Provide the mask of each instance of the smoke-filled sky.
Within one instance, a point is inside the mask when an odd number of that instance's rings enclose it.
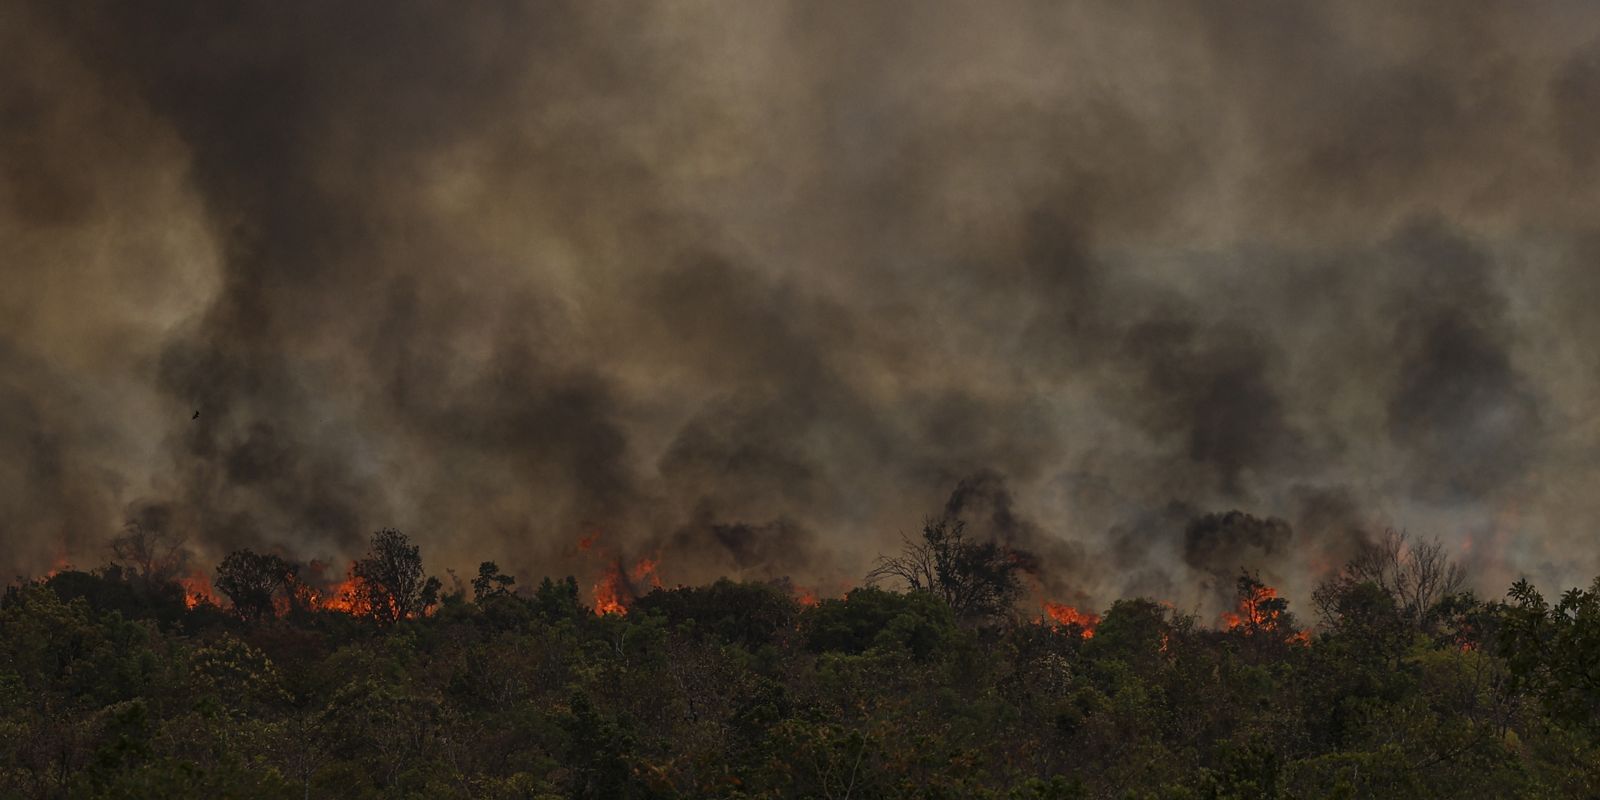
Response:
[[[0,558],[7,575],[106,560],[106,540],[133,516],[180,530],[205,564],[240,546],[335,562],[360,553],[371,530],[396,525],[421,543],[430,567],[468,570],[487,558],[524,577],[590,569],[573,542],[593,531],[617,554],[659,555],[668,582],[785,576],[833,592],[932,515],[949,513],[1038,556],[1046,595],[1100,603],[1135,592],[1199,606],[1244,566],[1299,592],[1386,526],[1441,539],[1490,595],[1521,573],[1553,586],[1585,582],[1600,570],[1600,212],[1600,6],[1590,3],[1039,2],[78,3],[11,1],[0,4]],[[1195,518],[1238,508],[1252,518]]]

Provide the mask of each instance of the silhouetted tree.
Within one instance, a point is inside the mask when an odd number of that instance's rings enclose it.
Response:
[[[237,614],[243,619],[254,622],[274,614],[274,598],[281,593],[286,592],[294,579],[295,570],[288,562],[276,555],[255,553],[246,548],[228,554],[217,568],[216,588],[229,598]]]
[[[192,554],[184,547],[186,539],[166,525],[160,517],[128,520],[121,533],[109,542],[116,561],[134,571],[138,577],[150,584],[161,584],[169,582],[182,575],[187,567]]]
[[[420,616],[437,602],[441,583],[437,578],[425,576],[419,546],[410,544],[408,537],[398,529],[386,528],[374,533],[368,555],[354,563],[352,574],[356,578],[358,603],[373,620],[385,625]]]
[[[1286,631],[1293,632],[1293,620],[1288,611],[1288,601],[1277,594],[1276,590],[1262,582],[1259,577],[1246,571],[1237,579],[1234,611],[1224,615],[1230,628],[1248,636]]]
[[[925,521],[920,542],[905,538],[901,555],[894,557],[880,556],[877,565],[866,576],[869,585],[886,578],[902,580],[913,591],[930,593],[945,601],[960,620],[971,621],[1002,616],[1009,612],[1022,590],[1020,575],[1023,562],[1018,555],[994,541],[975,542],[965,538],[965,524],[962,520],[943,517]]]
[[[482,603],[491,598],[511,594],[511,586],[515,584],[515,578],[511,576],[500,573],[497,564],[491,561],[485,561],[480,564],[477,577],[472,580],[475,602]]]
[[[1461,592],[1465,584],[1465,574],[1461,567],[1450,561],[1438,539],[1422,540],[1411,538],[1407,533],[1389,530],[1377,541],[1364,543],[1336,578],[1319,586],[1312,596],[1325,623],[1332,623],[1339,613],[1343,595],[1360,584],[1369,583],[1391,597],[1398,619],[1418,629],[1429,629],[1435,620],[1439,604],[1446,599]]]

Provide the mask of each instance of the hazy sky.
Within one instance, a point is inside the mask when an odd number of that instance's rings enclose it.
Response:
[[[1442,539],[1491,595],[1524,572],[1551,586],[1586,582],[1600,570],[1600,212],[1600,5],[1587,2],[1109,2],[39,3],[0,2],[0,567],[13,574],[105,560],[105,541],[131,516],[184,531],[204,564],[240,545],[341,562],[382,525],[410,532],[436,570],[490,559],[524,577],[589,569],[573,542],[594,530],[620,555],[659,555],[667,582],[785,576],[825,589],[860,579],[873,556],[946,509],[1040,557],[1046,594],[1091,603],[1139,592],[1199,606],[1242,565],[1303,593],[1363,536],[1390,526]],[[1188,528],[1194,516],[1233,509],[1283,522]]]

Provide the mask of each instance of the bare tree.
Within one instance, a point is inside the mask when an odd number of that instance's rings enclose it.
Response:
[[[920,541],[905,537],[901,556],[880,556],[877,565],[865,576],[869,585],[885,579],[898,579],[913,591],[929,592],[943,599],[960,619],[971,620],[1002,615],[1009,611],[1021,591],[1020,571],[1026,559],[995,542],[975,542],[965,538],[965,524],[962,520],[944,517],[926,519]]]
[[[1352,587],[1365,584],[1376,586],[1391,598],[1401,619],[1417,628],[1427,628],[1439,603],[1465,589],[1465,570],[1449,559],[1438,539],[1414,539],[1405,532],[1388,530],[1378,540],[1365,543],[1345,566],[1338,577],[1318,588],[1315,599],[1324,618],[1331,619],[1337,612],[1339,598]]]
[[[186,538],[173,531],[159,520],[145,520],[133,519],[126,523],[121,534],[111,539],[110,546],[117,562],[133,570],[144,580],[151,583],[165,583],[173,580],[185,573],[192,555],[185,547]]]

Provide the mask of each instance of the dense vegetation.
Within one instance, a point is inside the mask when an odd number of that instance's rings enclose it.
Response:
[[[22,797],[1080,798],[1600,797],[1600,583],[1551,603],[1521,582],[1499,603],[1460,593],[1461,577],[1436,548],[1390,536],[1317,590],[1314,619],[1297,621],[1287,602],[1249,575],[1239,577],[1237,613],[1216,628],[1150,599],[1121,600],[1101,614],[1038,619],[1017,611],[1016,560],[943,524],[933,525],[875,572],[906,592],[867,585],[840,598],[801,603],[788,585],[726,582],[652,591],[618,613],[594,614],[573,578],[525,588],[487,562],[470,585],[449,591],[424,575],[419,550],[396,531],[382,531],[352,571],[359,589],[349,598],[318,601],[289,560],[242,550],[217,568],[221,604],[195,603],[145,541],[120,541],[117,562],[92,572],[66,571],[9,587],[0,601],[0,795]]]

